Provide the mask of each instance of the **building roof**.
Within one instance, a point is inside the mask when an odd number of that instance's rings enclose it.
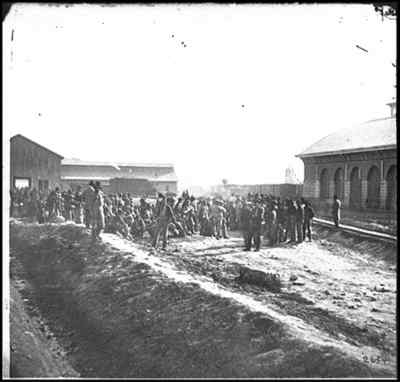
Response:
[[[125,175],[120,177],[123,178],[128,179],[147,180],[151,182],[177,182],[178,180],[176,174],[173,172],[166,174],[158,176],[160,177],[133,176]],[[116,176],[61,176],[61,180],[66,181],[85,181],[89,182],[90,180],[97,181],[109,181],[114,178],[119,178]]]
[[[92,161],[86,161],[74,158],[67,158],[62,160],[62,165],[68,165],[91,166],[96,166],[127,167],[152,167],[156,168],[165,167],[173,167],[173,164],[157,163],[158,164],[152,163],[144,163],[122,162],[114,162]]]
[[[396,118],[391,117],[381,119],[371,120],[350,128],[340,130],[321,139],[296,156],[301,158],[308,157],[357,152],[392,149],[396,149]]]
[[[106,181],[110,180],[110,177],[94,176],[61,176],[61,180],[66,181],[86,181],[88,182],[92,180],[95,181]]]
[[[12,140],[18,137],[19,138],[21,138],[27,141],[32,144],[37,146],[50,153],[62,159],[65,158],[59,154],[58,154],[43,146],[20,134],[18,134],[14,136],[9,140]]]
[[[173,172],[170,173],[161,175],[157,177],[146,177],[146,179],[152,182],[177,182],[178,180],[178,179],[175,173]]]

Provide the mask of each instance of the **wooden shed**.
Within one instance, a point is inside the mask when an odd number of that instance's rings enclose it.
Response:
[[[19,134],[14,136],[10,140],[10,185],[11,189],[18,188],[23,188],[27,187],[31,189],[35,189],[42,192],[46,192],[60,185],[61,164],[62,156]]]

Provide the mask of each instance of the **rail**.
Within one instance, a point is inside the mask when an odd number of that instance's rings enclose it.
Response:
[[[374,231],[364,229],[357,227],[341,224],[339,225],[339,229],[335,227],[333,222],[324,219],[318,218],[314,218],[315,224],[323,226],[333,228],[346,232],[352,233],[362,237],[371,238],[378,240],[384,241],[397,244],[397,236],[392,235]]]

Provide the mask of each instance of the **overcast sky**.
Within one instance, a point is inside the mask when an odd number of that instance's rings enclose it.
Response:
[[[339,129],[370,119],[388,116],[390,111],[386,105],[394,94],[396,49],[395,22],[381,19],[371,5],[211,5],[102,6],[96,5],[54,6],[26,4],[13,6],[3,26],[4,114],[4,139],[20,133],[69,158],[74,157],[88,160],[174,163],[181,186],[218,184],[224,178],[233,183],[270,183],[283,181],[285,168],[293,165],[299,179],[303,180],[303,163],[294,156],[319,139]],[[369,51],[357,49],[356,44]]]

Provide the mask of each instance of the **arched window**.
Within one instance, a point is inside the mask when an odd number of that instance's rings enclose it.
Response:
[[[320,198],[323,199],[328,199],[329,197],[328,175],[328,173],[327,169],[323,169],[321,172],[320,177]]]
[[[361,206],[361,183],[360,172],[358,167],[354,167],[351,172],[350,175],[350,207],[352,208],[359,209]]]
[[[396,165],[392,165],[389,169],[389,170],[386,177],[387,185],[386,209],[391,210],[397,210],[397,167]]]
[[[344,195],[344,172],[342,168],[338,168],[335,173],[334,178],[334,194],[340,199],[338,200],[342,200]]]
[[[369,171],[368,173],[367,180],[368,185],[366,206],[369,208],[379,208],[380,186],[380,175],[379,170],[376,166],[372,166]]]

